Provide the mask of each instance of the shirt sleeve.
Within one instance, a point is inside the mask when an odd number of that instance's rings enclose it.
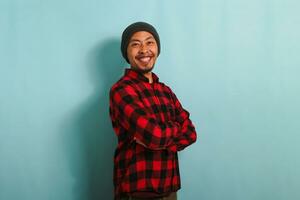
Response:
[[[180,132],[177,136],[173,138],[173,143],[167,148],[174,152],[182,150],[196,141],[197,137],[197,136],[194,125],[193,124],[189,117],[190,117],[190,115],[188,111],[183,108],[180,102],[174,93],[171,90],[171,94],[175,105],[176,122],[180,124]]]
[[[170,121],[162,123],[158,121],[154,118],[150,116],[148,112],[140,98],[136,92],[133,88],[129,86],[124,87],[110,90],[110,97],[113,108],[117,110],[118,115],[116,116],[120,125],[130,134],[129,136],[131,140],[134,140],[138,143],[150,149],[154,150],[158,150],[165,149],[173,143],[173,138],[177,135],[180,130],[180,126],[179,123]]]

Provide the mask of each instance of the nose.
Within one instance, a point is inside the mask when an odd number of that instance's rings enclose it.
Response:
[[[146,53],[148,50],[147,46],[145,44],[141,44],[140,48],[139,52],[140,50],[140,53]]]

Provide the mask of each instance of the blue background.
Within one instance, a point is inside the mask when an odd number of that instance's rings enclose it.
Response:
[[[39,0],[0,0],[0,200],[81,200],[112,199],[112,159],[116,141],[108,115],[108,92],[110,87],[122,74],[127,65],[121,56],[119,48],[121,34],[125,27],[134,21],[147,21],[156,27],[161,37],[162,51],[154,70],[166,84],[172,88],[184,106],[189,111],[198,133],[198,142],[180,153],[182,188],[178,194],[180,199],[227,200],[300,200],[299,122],[300,116],[300,82],[299,77],[300,55],[299,0],[254,0],[250,1],[234,0],[198,0],[185,1],[163,0],[144,1],[58,0],[45,1]]]

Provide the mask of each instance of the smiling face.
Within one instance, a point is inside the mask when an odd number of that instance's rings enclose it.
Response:
[[[144,31],[140,31],[133,34],[129,42],[127,49],[127,56],[130,64],[132,68],[145,74],[151,71],[153,68],[157,58],[158,51],[158,47],[156,41],[151,33]]]

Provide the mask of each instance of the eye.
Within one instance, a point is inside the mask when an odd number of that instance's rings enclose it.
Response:
[[[132,47],[137,47],[139,44],[140,43],[134,42],[129,45]]]
[[[148,41],[147,44],[149,45],[153,45],[154,43],[154,41]]]

